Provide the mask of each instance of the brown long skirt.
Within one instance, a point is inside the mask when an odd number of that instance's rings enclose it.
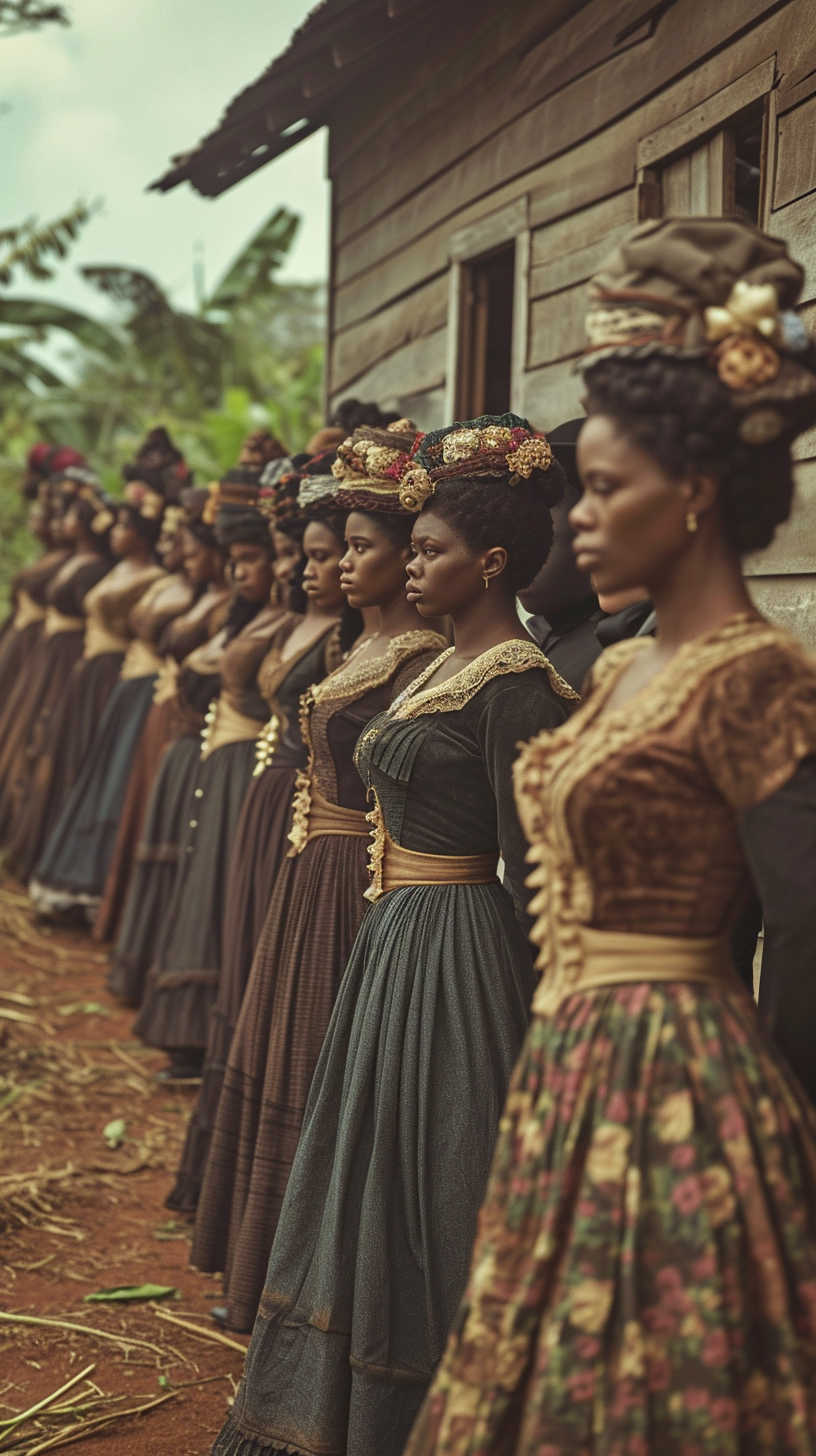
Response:
[[[228,876],[224,916],[224,958],[217,998],[211,1013],[208,1044],[202,1075],[202,1083],[188,1130],[176,1183],[166,1201],[168,1207],[189,1213],[195,1212],[205,1168],[231,1044],[257,946],[262,932],[274,887],[287,848],[296,770],[271,767],[251,783],[239,823]]]
[[[142,834],[151,793],[162,757],[167,747],[178,736],[179,714],[173,699],[152,706],[142,732],[132,766],[123,810],[119,825],[113,857],[104,892],[92,929],[92,939],[101,942],[115,941],[119,930],[137,850]]]
[[[107,703],[118,681],[124,654],[116,651],[77,662],[69,677],[61,703],[50,720],[46,744],[34,770],[31,802],[10,845],[9,861],[18,877],[26,881],[30,878],[77,778],[86,753],[99,725]]]
[[[0,844],[13,841],[18,827],[30,812],[32,784],[38,758],[45,749],[50,723],[59,705],[75,666],[81,657],[84,643],[84,628],[47,637],[41,636],[30,642],[24,671],[18,673],[6,700],[0,720]]]
[[[314,838],[295,859],[286,859],[278,876],[233,1039],[200,1196],[190,1261],[202,1271],[224,1271],[229,1328],[251,1331],[266,1276],[269,1256],[299,1136],[310,1085],[351,948],[367,907],[363,895],[367,882],[368,838],[339,835]]]

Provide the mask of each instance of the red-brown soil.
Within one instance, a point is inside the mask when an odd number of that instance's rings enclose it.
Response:
[[[69,1322],[153,1345],[122,1346],[88,1333],[0,1321],[0,1451],[29,1456],[61,1435],[79,1456],[205,1456],[225,1417],[243,1363],[240,1351],[205,1338],[216,1329],[207,1313],[220,1296],[219,1280],[188,1268],[189,1229],[164,1208],[196,1089],[162,1087],[153,1076],[164,1060],[132,1038],[133,1012],[121,1008],[104,989],[106,957],[83,932],[39,926],[20,885],[0,881],[0,1312]],[[2,1426],[93,1364],[90,1381],[77,1384],[59,1403],[82,1405],[82,1413],[43,1414],[4,1437]],[[151,1304],[85,1304],[82,1297],[97,1290],[148,1283],[174,1286],[177,1294]],[[124,1415],[92,1432],[82,1424],[169,1395],[173,1398],[143,1414]],[[119,1118],[126,1123],[122,1142],[109,1147],[102,1130]],[[192,1334],[160,1318],[161,1309],[194,1325],[202,1334]]]

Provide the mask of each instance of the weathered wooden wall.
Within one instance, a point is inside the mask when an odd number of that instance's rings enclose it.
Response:
[[[448,32],[396,73],[375,77],[365,96],[346,98],[331,121],[329,166],[333,185],[332,291],[329,389],[333,401],[350,392],[408,412],[426,429],[444,423],[452,409],[456,261],[477,254],[480,236],[508,224],[519,238],[513,407],[544,429],[580,413],[580,385],[572,366],[582,344],[587,281],[609,246],[638,216],[639,170],[713,132],[746,103],[769,94],[765,224],[788,242],[808,268],[804,302],[816,304],[816,89],[816,36],[812,0],[772,4],[765,0],[675,0],[652,28],[643,0],[626,3],[525,0],[480,0],[475,34],[464,29],[455,46]],[[796,513],[771,550],[747,564],[758,602],[816,643],[816,433],[800,447],[801,500]]]

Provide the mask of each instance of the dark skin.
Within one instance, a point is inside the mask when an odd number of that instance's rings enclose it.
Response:
[[[73,546],[75,556],[83,556],[96,557],[100,555],[98,541],[78,509],[73,505],[68,508],[63,521],[63,540]]]
[[[617,421],[597,414],[585,423],[578,441],[578,461],[585,492],[569,516],[576,535],[574,549],[579,568],[590,573],[599,593],[608,594],[641,589],[653,601],[659,626],[654,644],[643,649],[623,673],[606,703],[604,712],[624,706],[645,688],[685,644],[713,631],[737,613],[755,612],[743,582],[740,558],[729,539],[722,514],[719,481],[713,473],[690,474],[677,478],[669,476],[652,456],[623,432]],[[697,520],[697,531],[688,531],[687,519],[691,515]]]
[[[350,605],[362,611],[373,609],[376,613],[374,629],[367,631],[355,656],[355,663],[380,656],[392,638],[406,632],[429,627],[414,605],[408,601],[405,589],[405,573],[411,553],[410,548],[397,545],[378,522],[375,514],[353,510],[346,520],[346,549],[340,564],[342,588]]]
[[[248,602],[261,603],[268,601],[273,580],[271,551],[262,546],[251,543],[232,543],[229,548],[230,575],[235,592]]]
[[[274,551],[273,572],[280,602],[284,605],[288,602],[288,591],[295,573],[302,559],[302,548],[299,541],[290,537],[280,530],[272,529],[272,540]]]
[[[552,510],[554,536],[551,550],[545,563],[530,585],[518,594],[519,601],[529,613],[542,615],[547,619],[574,606],[591,595],[593,587],[587,574],[578,567],[572,548],[574,533],[569,521],[570,511],[579,498],[575,489],[568,488],[564,500]]]
[[[176,573],[184,569],[184,547],[183,532],[178,532],[174,535],[168,536],[161,534],[157,548],[157,551],[162,565],[168,573]]]
[[[110,539],[111,549],[120,559],[121,564],[129,563],[133,568],[141,568],[149,564],[152,556],[150,544],[132,522],[128,512],[120,511],[111,532]]]
[[[306,560],[303,583],[307,601],[306,613],[290,635],[281,651],[281,660],[285,661],[305,650],[339,619],[345,603],[340,584],[340,560],[343,550],[343,543],[327,525],[313,520],[305,529],[303,547]]]
[[[189,532],[182,530],[179,536],[181,551],[181,564],[188,580],[194,587],[209,586],[225,591],[225,557],[222,551],[208,547]],[[170,569],[165,558],[165,568]]]
[[[509,640],[533,641],[518,618],[515,593],[507,578],[508,553],[502,545],[474,551],[458,533],[430,508],[421,512],[413,531],[413,555],[407,565],[408,580],[407,595],[423,618],[449,616],[453,627],[454,650],[429,681],[434,684],[446,681],[487,650]]]

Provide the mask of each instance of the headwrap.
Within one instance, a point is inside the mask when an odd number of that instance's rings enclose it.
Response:
[[[337,484],[337,501],[347,509],[404,514],[415,509],[403,495],[405,474],[414,466],[414,452],[424,437],[410,420],[400,419],[383,428],[361,425],[338,447],[336,462],[332,468]]]
[[[257,470],[260,474],[269,463],[289,456],[286,448],[279,439],[268,430],[258,430],[246,437],[242,444],[237,463],[239,467]]]
[[[210,549],[217,549],[218,541],[214,525],[207,523],[203,518],[210,501],[210,492],[204,488],[188,487],[181,492],[180,505],[167,507],[163,527],[163,534],[173,534],[185,530],[202,545]]]
[[[202,520],[206,525],[214,524],[218,544],[224,548],[237,543],[260,545],[271,551],[271,544],[267,521],[258,508],[259,496],[259,480],[257,471],[237,467],[226,472],[220,481],[209,487],[209,497],[202,514]]]
[[[458,478],[491,479],[513,486],[531,477],[535,470],[547,471],[553,463],[553,453],[546,436],[534,433],[526,419],[509,413],[499,416],[482,416],[469,422],[457,423],[420,437],[414,451],[412,463],[402,476],[398,497],[404,509],[418,513],[440,482]]]
[[[83,467],[87,465],[86,456],[70,447],[39,442],[29,449],[26,461],[26,474],[23,484],[23,492],[29,500],[36,497],[39,483],[49,476],[69,467]]]
[[[662,219],[641,224],[615,249],[591,283],[591,302],[587,320],[588,346],[579,366],[586,369],[603,357],[643,357],[653,353],[699,359],[716,372],[742,415],[739,436],[748,445],[763,445],[787,433],[791,438],[816,421],[816,376],[812,368],[812,343],[799,316],[792,311],[801,291],[804,274],[782,240],[771,238],[745,219],[702,217]]]
[[[158,427],[147,434],[134,459],[123,467],[122,474],[126,484],[125,501],[136,509],[145,520],[159,521],[166,503],[177,504],[182,490],[192,485],[192,475],[181,453],[175,448],[165,427]]]

